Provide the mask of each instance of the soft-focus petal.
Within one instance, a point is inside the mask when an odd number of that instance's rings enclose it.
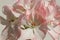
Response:
[[[6,25],[7,23],[7,22],[4,18],[0,16],[0,20],[1,24]]]
[[[57,34],[60,34],[60,25],[59,25],[55,27],[54,30]]]
[[[24,7],[20,4],[19,3],[21,2],[16,2],[13,6],[13,11],[21,14],[22,13],[24,13],[26,11]]]
[[[15,17],[12,12],[10,8],[8,7],[10,6],[5,5],[3,8],[3,12],[7,17],[8,20],[14,19]]]
[[[14,28],[14,33],[15,35],[14,36],[18,39],[21,35],[21,31],[17,25],[15,25]]]
[[[58,40],[59,39],[59,35],[52,30],[48,30],[48,32],[53,39],[54,40]]]
[[[41,0],[41,2],[36,3],[40,5],[36,5],[35,10],[35,12],[39,15],[41,15],[44,19],[46,16],[46,9],[45,9],[43,4]]]

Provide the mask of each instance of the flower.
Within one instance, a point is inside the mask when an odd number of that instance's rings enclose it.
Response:
[[[7,33],[6,39],[3,40],[9,40],[7,39],[12,40],[16,40],[18,37],[19,39],[19,37],[21,34],[20,30],[18,29],[17,24],[15,26],[14,21],[17,20],[17,17],[14,16],[10,8],[6,5],[3,7],[3,13],[6,15],[7,19],[5,19],[1,17],[0,16],[1,22],[3,25],[7,25],[6,26],[2,32],[2,35],[6,35],[4,33],[7,31],[8,35]],[[8,29],[9,30],[7,30],[7,29]],[[17,34],[18,33],[20,34]],[[17,37],[14,37],[15,36]]]

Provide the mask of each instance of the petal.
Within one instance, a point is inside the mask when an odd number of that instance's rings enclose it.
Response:
[[[45,27],[41,26],[40,29],[41,32],[43,32],[43,36],[42,39],[44,39],[47,33],[47,27]]]
[[[17,25],[15,25],[13,29],[14,29],[15,36],[18,38],[21,36],[21,31]],[[12,31],[13,31],[13,30],[12,29]]]
[[[4,18],[0,16],[0,18],[1,24],[6,25],[7,23],[7,22]]]
[[[53,30],[58,34],[60,34],[60,25],[56,26]]]
[[[44,7],[43,3],[41,2],[36,3],[40,5],[36,5],[35,10],[35,12],[39,15],[41,15],[44,19],[46,16],[46,9]]]
[[[11,20],[9,19],[14,19],[15,17],[12,12],[10,8],[8,8],[10,7],[6,5],[4,6],[3,7],[3,12],[7,17],[7,19]]]
[[[54,17],[55,17],[55,19],[59,21],[60,19],[60,6],[55,7],[58,9],[56,9],[57,11]]]
[[[34,33],[35,37],[39,40],[40,39],[44,40],[44,39],[46,35],[47,34],[43,34],[45,33],[38,28],[40,27],[36,27],[35,29],[34,27]]]
[[[50,1],[50,5],[51,5],[55,7],[56,7],[56,0],[52,0]]]
[[[13,11],[17,12],[18,13],[24,13],[26,11],[24,7],[22,5],[18,4],[18,2],[14,4],[13,7]]]
[[[58,40],[59,36],[59,35],[52,30],[48,30],[49,35],[54,39],[52,40]]]
[[[42,17],[43,16],[37,13],[35,15],[35,19],[41,24],[47,21],[46,20],[46,19]]]

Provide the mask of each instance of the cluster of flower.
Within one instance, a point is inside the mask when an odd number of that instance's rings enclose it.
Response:
[[[3,36],[6,38],[3,40],[44,40],[45,37],[47,33],[49,33],[53,40],[58,40],[59,39],[60,29],[60,7],[56,4],[55,0],[16,0],[18,1],[14,3],[12,7],[11,7],[7,5],[3,6],[3,13],[6,15],[7,19],[4,19],[4,18],[0,16],[1,25],[2,24],[7,26],[3,29],[2,33],[2,37]],[[17,17],[13,14],[19,14],[19,16]]]

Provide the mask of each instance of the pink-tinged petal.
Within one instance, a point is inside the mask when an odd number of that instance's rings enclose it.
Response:
[[[56,20],[60,21],[60,6],[57,6],[56,9],[57,12],[56,12],[55,16],[54,16]]]
[[[48,30],[47,25],[41,25],[40,29],[39,27],[40,31],[42,31],[44,35],[42,39],[44,39]]]
[[[56,7],[56,0],[52,0],[50,1],[50,5],[51,5],[55,7]]]
[[[7,22],[4,18],[0,16],[0,20],[1,24],[6,25],[7,23]]]
[[[39,1],[37,0],[24,0],[24,2],[26,9],[33,9],[34,6],[35,8],[35,4]]]
[[[14,29],[14,33],[15,35],[14,36],[18,39],[21,35],[21,31],[18,26],[15,25]]]
[[[43,0],[31,0],[30,5],[30,9],[34,9],[35,11],[35,7],[38,5],[36,4],[40,4],[38,3],[42,1]]]
[[[42,25],[45,21],[46,23],[46,18],[48,15],[49,11],[44,5],[42,2],[42,0],[39,2],[38,2],[35,8],[35,18],[38,19],[36,20],[40,22],[40,25],[42,22]]]
[[[36,27],[35,29],[34,27],[34,37],[32,38],[35,38],[37,40],[44,40],[44,39],[46,35],[47,34],[43,34],[45,33],[38,28],[40,27]]]
[[[12,8],[8,8],[10,7],[6,5],[4,6],[3,7],[3,12],[7,17],[8,20],[12,19],[16,18],[15,17],[12,12],[11,9]]]
[[[53,30],[58,34],[60,34],[60,25],[57,25]]]
[[[24,7],[23,6],[18,3],[20,2],[16,2],[13,6],[13,11],[19,13],[24,13],[26,11]]]
[[[8,29],[4,30],[3,28],[1,35],[1,38],[2,40],[6,40],[8,33],[7,34]]]
[[[40,4],[38,5],[36,5],[35,10],[35,17],[37,20],[38,21],[41,23],[42,23],[46,22],[46,18],[48,14],[48,10],[44,5],[42,1],[42,0],[36,4]]]
[[[37,40],[37,37],[35,35],[32,40]]]
[[[55,15],[55,19],[59,21],[60,19],[60,13],[58,13]]]
[[[59,39],[59,35],[55,32],[52,30],[48,30],[48,32],[52,38],[54,40],[58,40]]]
[[[27,21],[30,21],[31,19],[32,14],[31,14],[30,10],[26,10],[26,17]]]
[[[33,8],[36,2],[36,0],[31,0],[30,5],[30,9],[34,9]]]
[[[42,5],[42,1],[41,3],[37,3],[40,5],[36,5],[35,12],[39,15],[41,15],[44,19],[46,16],[46,8],[45,10],[43,3]]]
[[[41,17],[43,16],[37,13],[35,14],[35,18],[38,22],[39,21],[40,24],[44,24],[42,23],[46,22],[45,18]]]

